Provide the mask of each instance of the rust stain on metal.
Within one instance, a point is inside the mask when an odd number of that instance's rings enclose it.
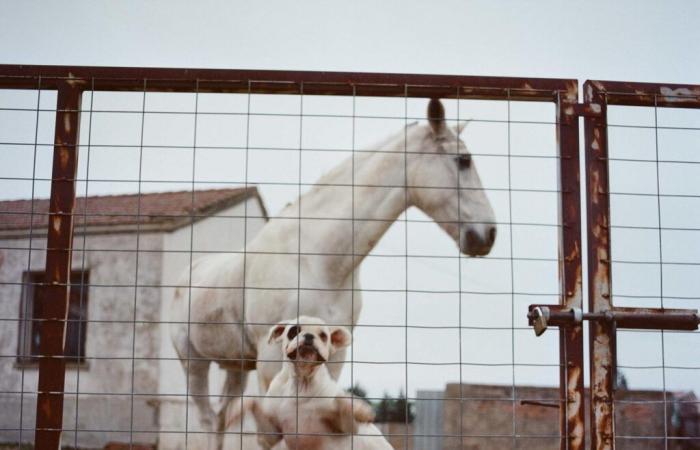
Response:
[[[581,258],[581,254],[578,241],[576,242],[572,249],[570,251],[565,257],[565,261],[568,262],[573,262],[577,261]],[[580,278],[578,281],[580,282]],[[571,295],[571,293],[568,294]]]
[[[69,285],[71,266],[71,253],[73,226],[73,213],[75,205],[75,181],[77,170],[77,147],[79,131],[79,111],[82,92],[74,83],[62,82],[58,87],[54,153],[49,216],[50,227],[47,239],[46,262],[45,272],[50,275],[39,309],[38,317],[42,320],[40,329],[39,368],[35,442],[37,449],[48,450],[58,450],[60,446],[63,421],[63,394],[65,383],[65,361],[63,357],[69,296]]]
[[[609,211],[607,149],[607,116],[606,98],[599,90],[599,86],[594,82],[587,82],[584,86],[587,103],[600,105],[599,115],[585,117],[587,186],[588,190],[587,200],[589,297],[589,312],[600,313],[612,310],[610,295],[611,287],[609,227]],[[591,423],[591,448],[598,450],[611,450],[614,446],[614,413],[613,390],[615,352],[614,323],[604,322],[589,322],[590,349]]]
[[[67,167],[70,161],[71,155],[71,150],[65,147],[60,147],[58,151],[58,154],[61,167],[65,170]]]
[[[571,448],[582,449],[584,445],[584,437],[585,433],[584,424],[580,417],[580,411],[584,409],[583,397],[583,393],[578,390],[569,390],[567,398],[567,419],[570,425],[569,435]],[[579,367],[573,367],[568,370],[569,384],[576,386],[583,382],[581,378],[583,370]]]
[[[689,88],[677,88],[675,89],[670,87],[662,86],[659,90],[664,99],[669,102],[679,102],[692,101],[697,100],[700,95],[700,90],[693,90]]]
[[[52,410],[50,406],[51,406],[49,402],[44,402],[41,406],[42,413],[43,413],[45,417],[50,418],[51,418],[52,414]]]
[[[673,107],[678,108],[700,108],[700,85],[683,85],[652,83],[644,83],[609,81],[594,80],[585,82],[591,91],[602,94],[605,98],[607,104],[612,105]]]
[[[579,407],[582,405],[583,397],[582,393],[574,391],[569,393],[570,395],[566,397],[569,404],[569,408],[567,412],[570,418],[572,418],[572,414],[576,414]],[[580,367],[573,367],[568,371],[569,383],[576,385],[575,384],[579,383],[582,372]]]
[[[60,232],[62,221],[62,219],[60,215],[54,215],[52,219],[52,226],[54,230],[56,233]]]
[[[564,91],[559,92],[557,103],[558,110],[557,141],[560,159],[559,164],[560,197],[559,220],[562,225],[560,233],[559,266],[561,285],[560,308],[582,308],[581,214],[579,146],[579,127],[576,108],[578,100],[578,82],[568,82]],[[583,395],[584,389],[582,376],[583,370],[583,336],[581,324],[562,328],[559,334],[560,358],[560,397],[563,401],[560,411],[560,450],[583,450],[585,446],[585,421]]]
[[[37,78],[42,76],[42,87],[46,89],[56,88],[60,84],[81,89],[92,87],[91,80],[98,80],[94,85],[96,91],[144,91],[143,80],[149,79],[147,92],[194,92],[196,83],[198,92],[241,93],[281,93],[298,94],[303,82],[305,95],[366,95],[388,97],[404,97],[409,86],[408,97],[423,97],[462,98],[537,101],[554,101],[557,92],[575,92],[576,80],[502,77],[372,73],[215,69],[158,68],[90,67],[13,65],[0,65],[0,87],[25,88],[35,88]]]
[[[62,272],[60,267],[56,266],[53,270],[53,280],[57,280],[60,279]],[[55,284],[58,282],[54,281],[51,281],[51,284]]]
[[[602,112],[602,108],[600,104],[593,103],[588,105],[590,107],[591,111],[597,114],[599,114]]]

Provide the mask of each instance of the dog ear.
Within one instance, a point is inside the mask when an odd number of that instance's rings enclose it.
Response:
[[[351,335],[349,331],[344,327],[341,326],[337,327],[332,327],[331,330],[330,340],[332,345],[334,349],[339,349],[350,345],[351,341]]]
[[[283,334],[288,324],[285,320],[272,327],[269,332],[268,337],[268,345],[280,341]]]

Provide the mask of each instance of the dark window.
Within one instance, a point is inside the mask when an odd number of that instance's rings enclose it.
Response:
[[[41,325],[38,320],[33,320],[40,317],[40,308],[43,300],[45,277],[44,272],[24,272],[23,277],[23,283],[22,296],[20,304],[20,316],[18,362],[25,364],[38,362],[37,356],[40,352],[40,341]],[[71,273],[71,282],[69,290],[69,306],[66,336],[65,355],[68,362],[77,363],[84,363],[87,317],[88,295],[88,272],[76,271]]]

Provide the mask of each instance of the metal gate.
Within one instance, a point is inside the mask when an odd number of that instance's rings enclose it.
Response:
[[[696,197],[697,193],[662,190],[663,184],[669,185],[668,174],[661,173],[662,167],[695,166],[694,155],[678,150],[675,158],[660,158],[660,133],[695,130],[693,126],[674,124],[674,116],[666,117],[666,123],[659,123],[659,111],[663,108],[698,108],[698,86],[690,86],[600,81],[587,81],[584,85],[584,104],[576,106],[572,112],[585,118],[588,250],[588,311],[584,313],[582,304],[561,308],[532,306],[529,316],[538,333],[543,333],[548,322],[563,327],[567,335],[575,336],[574,348],[562,362],[573,371],[568,379],[570,391],[567,396],[569,433],[586,427],[583,412],[584,386],[574,388],[570,380],[580,380],[583,366],[583,320],[589,320],[590,376],[590,446],[597,449],[626,448],[693,448],[693,438],[671,434],[671,406],[685,403],[669,400],[666,385],[666,330],[698,330],[698,309],[674,309],[667,306],[691,306],[697,293],[673,294],[673,283],[664,284],[664,266],[694,267],[698,262],[665,260],[663,234],[670,232],[694,232],[694,225],[664,226],[662,221],[673,212],[674,207],[662,204],[669,198],[688,200]],[[643,403],[638,399],[617,399],[618,375],[617,337],[618,329],[637,330],[660,330],[661,360],[645,369],[660,369],[663,387],[662,398],[645,402],[660,404],[662,414],[653,414],[654,421],[661,422],[661,429],[616,433],[616,405]],[[615,292],[612,288],[613,268],[626,265],[658,267],[658,291],[635,293]],[[613,232],[626,233],[641,230],[656,233],[657,254],[645,259],[617,257],[611,250]],[[651,199],[655,204],[651,209],[656,222],[651,224],[611,219],[611,201],[623,197]],[[610,175],[611,164],[647,164],[653,168],[646,192],[610,188],[618,174]],[[617,154],[611,153],[609,133],[620,129],[645,130],[648,149],[627,149]],[[646,107],[649,114],[645,123],[632,122],[610,123],[609,106]],[[567,448],[585,448],[584,439],[571,437]],[[657,308],[632,306],[638,302],[657,304]],[[613,306],[615,298],[628,307]],[[696,405],[695,399],[686,399],[687,404]],[[623,210],[628,214],[639,205]],[[682,370],[698,369],[686,365]]]
[[[459,383],[456,394],[441,396],[443,402],[456,402],[457,426],[449,431],[422,435],[408,432],[410,406],[405,406],[404,429],[384,431],[394,445],[410,448],[409,438],[441,438],[444,448],[458,448],[478,442],[490,442],[499,447],[529,442],[559,442],[562,448],[578,449],[586,447],[583,320],[591,320],[591,448],[613,448],[615,444],[614,412],[615,328],[697,329],[697,312],[685,310],[612,308],[610,234],[606,106],[611,105],[636,105],[657,108],[675,107],[700,108],[700,87],[589,82],[584,85],[585,102],[580,104],[577,80],[351,73],[31,66],[0,66],[0,88],[57,92],[55,109],[44,106],[39,93],[36,108],[7,107],[5,112],[22,111],[35,114],[55,114],[55,135],[47,225],[45,279],[1,280],[2,284],[45,289],[36,317],[2,317],[9,324],[40,323],[40,347],[34,357],[38,362],[38,388],[25,393],[23,365],[21,388],[7,388],[8,394],[23,396],[36,394],[36,426],[25,431],[20,414],[18,444],[33,430],[37,448],[59,448],[63,431],[78,434],[79,426],[67,425],[63,418],[66,369],[65,344],[68,322],[91,323],[90,318],[69,319],[71,274],[74,246],[73,230],[89,213],[76,211],[76,184],[82,181],[78,175],[78,150],[95,144],[78,142],[80,124],[93,117],[93,109],[80,101],[99,92],[136,92],[143,96],[140,114],[144,117],[146,93],[190,93],[195,95],[194,120],[195,136],[198,112],[196,99],[202,94],[282,94],[303,97],[341,96],[352,100],[353,147],[345,150],[355,156],[354,121],[362,116],[355,111],[356,99],[370,97],[401,99],[407,106],[410,99],[448,99],[457,101],[457,115],[447,119],[460,123],[459,102],[469,100],[499,101],[506,105],[507,152],[499,155],[508,161],[506,192],[511,211],[504,224],[509,231],[510,252],[501,258],[510,264],[511,280],[509,295],[514,314],[508,327],[489,326],[472,328],[500,330],[511,334],[513,379],[510,396],[498,399],[464,395],[462,375],[463,365],[488,363],[463,360],[462,334],[471,329],[463,321],[463,297],[469,293],[461,284],[461,257],[456,257],[460,275],[458,291],[459,319],[453,326],[431,327],[457,330],[460,357],[446,363],[409,361],[408,338],[410,330],[430,327],[408,324],[408,296],[415,291],[409,287],[408,275],[400,293],[405,296],[405,321],[396,327],[404,333],[405,347],[405,387],[411,363],[433,367],[459,365]],[[559,407],[559,434],[533,433],[516,423],[520,406],[547,407],[540,397],[519,396],[516,392],[515,367],[537,365],[515,362],[515,335],[520,331],[515,317],[524,318],[525,311],[515,311],[516,296],[540,296],[552,294],[515,291],[513,261],[538,259],[528,256],[513,256],[513,228],[520,226],[540,226],[554,228],[558,234],[559,293],[557,306],[543,302],[530,307],[529,320],[542,332],[548,325],[561,327],[559,346],[560,393],[554,404]],[[510,116],[513,102],[543,102],[556,107],[549,124],[556,133],[556,168],[558,183],[555,193],[559,219],[554,224],[518,223],[512,216],[512,192],[536,190],[511,186],[511,159],[539,157],[511,154],[511,125],[520,122]],[[504,433],[465,431],[467,405],[484,400],[509,405],[512,427]],[[586,175],[588,218],[588,310],[584,313],[581,226],[581,181],[579,151],[579,116],[586,118]],[[137,326],[146,323],[136,317],[136,292],[132,319],[125,322],[133,327],[133,349],[124,359],[132,362],[131,417],[129,445],[134,446],[134,386]],[[29,216],[30,231],[44,226],[32,192],[30,211],[0,211],[3,218]],[[137,277],[139,255],[149,250],[138,248],[138,237],[146,228],[141,222],[141,174],[139,170],[135,256]],[[195,208],[195,176],[191,182],[192,204],[184,218],[192,227],[201,212]],[[697,442],[698,436],[675,438],[665,431],[661,439],[667,449],[673,441]],[[415,222],[404,217],[406,248],[404,259],[408,273],[408,225]],[[406,393],[408,402],[433,401]],[[411,119],[406,105],[401,120],[406,124]],[[302,192],[301,178],[290,184]],[[185,429],[172,432],[192,435],[185,421]],[[349,365],[359,364],[351,350]],[[135,147],[144,148],[143,135]],[[20,353],[4,356],[20,360]],[[35,136],[32,148],[42,145]],[[141,287],[137,280],[133,282],[134,291]],[[241,188],[250,188],[247,177]],[[292,114],[302,120],[305,112]],[[32,189],[38,177],[31,175]],[[250,117],[250,109],[239,114]],[[664,413],[667,405],[664,386]],[[156,355],[152,360],[167,360]]]

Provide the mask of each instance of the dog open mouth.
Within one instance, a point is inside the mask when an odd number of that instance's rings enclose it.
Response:
[[[315,346],[308,344],[302,344],[288,354],[289,359],[293,361],[315,362],[320,363],[324,363],[325,359],[321,356]]]

